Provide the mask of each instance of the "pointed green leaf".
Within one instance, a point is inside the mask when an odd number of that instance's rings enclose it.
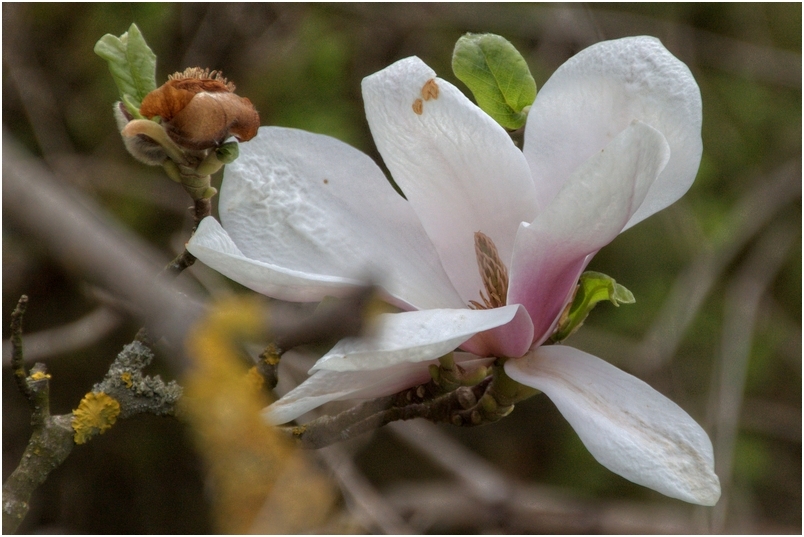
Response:
[[[120,92],[121,98],[131,113],[132,105],[138,111],[140,105],[145,96],[156,88],[155,75],[156,57],[146,42],[136,24],[132,24],[128,31],[119,37],[107,34],[96,43],[94,50],[96,54],[107,61],[113,78]]]
[[[626,304],[630,304],[635,303],[635,298],[633,294],[628,289],[621,285],[615,282],[614,285],[614,291],[611,298],[612,303],[616,306],[619,306],[620,303]]]
[[[560,320],[556,331],[551,338],[551,342],[559,342],[567,338],[578,329],[598,302],[607,300],[616,306],[634,303],[635,299],[632,293],[609,276],[598,272],[588,271],[581,275],[574,298],[568,312]]]
[[[525,124],[528,107],[534,102],[536,95],[536,84],[524,59],[512,44],[502,37],[492,34],[466,34],[457,41],[453,54],[452,65],[455,74],[472,92],[479,106],[505,128],[513,130],[521,128]]]

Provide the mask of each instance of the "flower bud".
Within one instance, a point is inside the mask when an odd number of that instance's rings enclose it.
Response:
[[[234,94],[235,86],[217,72],[198,68],[188,68],[184,72],[171,75],[168,82],[150,93],[143,99],[140,112],[144,117],[153,118],[159,115],[163,126],[170,137],[178,146],[194,150],[202,150],[220,146],[230,136],[234,136],[240,141],[247,141],[256,136],[260,121],[258,113],[249,99]]]

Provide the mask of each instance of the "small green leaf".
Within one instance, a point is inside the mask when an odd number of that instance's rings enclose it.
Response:
[[[472,92],[479,106],[502,126],[508,129],[515,130],[520,128],[526,123],[527,109],[534,101],[536,96],[536,84],[523,57],[509,41],[495,34],[466,34],[457,41],[453,54],[452,65],[455,74]]]
[[[588,315],[598,302],[607,300],[616,306],[634,303],[635,299],[632,293],[609,276],[598,272],[588,271],[581,275],[573,301],[568,311],[560,320],[556,331],[550,339],[555,343],[564,340],[577,330],[583,323]]]
[[[132,24],[128,31],[118,38],[110,34],[103,36],[96,44],[94,50],[96,54],[107,61],[113,78],[120,92],[121,98],[131,113],[137,113],[141,103],[145,96],[156,88],[155,75],[156,57],[146,42],[136,24]]]
[[[221,145],[216,151],[217,158],[224,164],[228,164],[234,161],[239,155],[239,146],[237,142],[229,142]]]

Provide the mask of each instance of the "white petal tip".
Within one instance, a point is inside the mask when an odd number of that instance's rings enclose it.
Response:
[[[686,500],[685,501],[705,506],[715,506],[721,497],[721,489],[719,479],[714,473],[712,473],[706,477],[706,481],[701,483],[699,488],[694,491],[693,490],[692,499]]]
[[[598,462],[615,473],[635,483],[657,491],[667,496],[691,503],[709,506],[716,505],[721,495],[719,479],[714,472],[714,461],[712,445],[705,431],[685,412],[673,402],[640,380],[595,357],[573,348],[562,346],[541,347],[519,359],[506,362],[505,371],[514,380],[542,391],[553,401],[578,434],[581,440]]]

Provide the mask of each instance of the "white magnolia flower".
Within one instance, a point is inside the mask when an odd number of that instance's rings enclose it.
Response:
[[[395,192],[378,166],[367,156],[336,139],[291,129],[263,128],[227,169],[220,197],[220,224],[210,217],[202,221],[187,249],[209,266],[260,293],[290,301],[318,301],[329,295],[340,295],[369,277],[380,282],[387,298],[405,312],[382,315],[372,338],[345,338],[313,366],[311,378],[267,409],[272,422],[285,423],[330,400],[384,396],[429,380],[427,365],[457,347],[456,359],[470,366],[506,356],[505,371],[512,379],[548,394],[600,464],[632,481],[689,502],[713,506],[721,495],[709,437],[682,409],[643,382],[597,358],[567,346],[539,346],[551,335],[580,275],[594,254],[626,229],[674,202],[688,190],[697,172],[702,152],[700,91],[689,70],[652,37],[637,37],[599,43],[581,52],[560,67],[540,90],[528,117],[523,151],[516,148],[506,132],[455,88],[416,57],[404,59],[362,81],[366,115],[377,147],[405,199]]]

